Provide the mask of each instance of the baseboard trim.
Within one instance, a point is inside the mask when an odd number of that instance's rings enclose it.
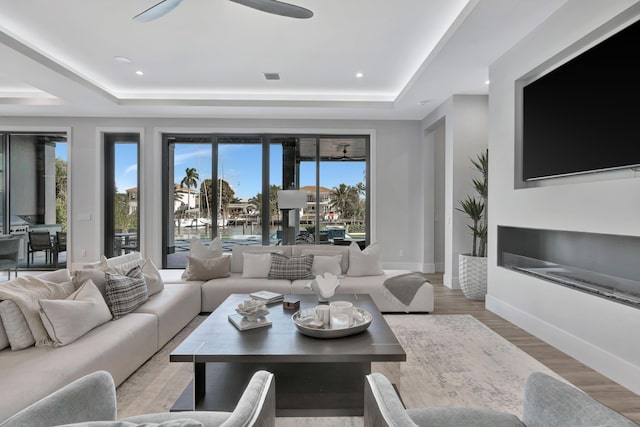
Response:
[[[487,294],[485,306],[488,310],[500,316],[558,349],[635,393],[640,395],[640,367],[584,340],[567,332],[500,299]]]

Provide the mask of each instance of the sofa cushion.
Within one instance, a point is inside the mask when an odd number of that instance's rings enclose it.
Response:
[[[303,255],[326,256],[342,255],[341,264],[341,273],[346,274],[349,267],[349,246],[316,245],[296,245],[293,249],[293,256]]]
[[[167,284],[162,291],[152,296],[142,305],[133,312],[152,314],[156,316],[158,325],[157,330],[157,348],[159,349],[164,345],[201,312],[201,282],[188,282],[184,283]]]
[[[229,277],[230,256],[226,256],[205,258],[201,258],[193,256],[187,256],[187,267],[184,275],[186,280],[209,280],[217,278]]]
[[[202,242],[200,238],[196,237],[192,237],[190,244],[190,252],[189,256],[194,257],[201,258],[220,258],[223,254],[221,241],[219,237],[215,237],[207,246]],[[188,263],[181,277],[186,280],[189,275],[189,265]]]
[[[125,275],[116,274],[105,272],[106,282],[106,293],[105,298],[114,318],[117,319],[134,310],[144,303],[148,298],[147,288],[145,280],[140,267],[135,267]]]
[[[130,266],[131,269],[136,265],[136,263],[142,260],[142,254],[138,252],[132,252],[130,253],[110,258],[102,257],[108,267],[125,266]]]
[[[36,275],[39,279],[44,280],[51,282],[60,284],[71,281],[72,277],[70,271],[67,269],[60,269]]]
[[[255,246],[235,245],[232,249],[231,268],[230,266],[231,273],[242,273],[243,271],[244,259],[242,254],[246,252],[255,254],[274,253],[279,253],[288,256],[292,256],[292,250],[290,246]]]
[[[280,254],[274,253],[269,255],[271,256],[271,265],[268,274],[268,279],[285,279],[289,280],[308,279],[312,278],[311,270],[313,263],[314,255],[308,255],[297,257],[287,257]]]
[[[197,237],[192,237],[190,244],[190,256],[201,258],[217,258],[221,257],[223,253],[222,248],[221,241],[219,237],[215,237],[209,244],[210,245],[206,245]]]
[[[0,315],[0,350],[1,350],[9,346],[9,341]]]
[[[370,245],[362,251],[357,243],[353,242],[349,247],[349,269],[347,273],[348,276],[374,276],[384,274],[380,261],[380,246],[376,243]]]
[[[141,270],[147,285],[147,291],[149,297],[161,291],[164,287],[164,283],[160,274],[154,263],[149,259],[142,259],[139,261],[141,264]],[[126,264],[120,265],[104,271],[114,271],[119,274],[124,275],[134,267],[137,265]]]
[[[44,325],[55,346],[57,347],[69,344],[94,328],[110,320],[112,315],[102,295],[90,279],[82,285],[79,289],[64,300],[49,300],[43,299],[39,301],[41,309],[40,315]]]
[[[4,326],[5,332],[12,351],[16,351],[33,346],[35,343],[34,337],[30,329],[22,312],[14,302],[9,300],[0,301],[0,317]]]
[[[162,421],[157,423],[144,421],[141,423],[127,421],[123,420],[113,421],[94,421],[78,423],[59,425],[56,427],[205,427],[201,422],[195,420],[182,417],[183,418]],[[210,426],[213,424],[208,424],[206,425]]]
[[[94,284],[105,297],[106,293],[106,279],[105,272],[99,269],[91,268],[86,268],[81,270],[76,270],[73,274],[73,284],[76,289],[78,288],[87,281],[91,280]]]
[[[268,278],[271,267],[271,253],[259,253],[243,252],[242,255],[243,259],[242,278]]]
[[[33,336],[36,346],[44,346],[53,345],[39,315],[39,300],[44,298],[49,299],[64,299],[74,291],[72,282],[55,283],[40,279],[38,277],[28,275],[26,276],[18,277],[10,281],[2,283],[0,287],[0,299],[5,300],[12,300],[20,309]]]
[[[328,256],[318,255],[314,255],[312,268],[311,269],[311,273],[313,277],[318,275],[322,276],[326,273],[330,273],[336,276],[338,276],[342,274],[341,264],[342,256],[341,254],[337,255]]]

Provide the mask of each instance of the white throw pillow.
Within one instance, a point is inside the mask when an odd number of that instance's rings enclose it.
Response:
[[[1,350],[9,346],[9,341],[5,331],[5,329],[0,315],[0,350]]]
[[[243,252],[243,263],[242,278],[267,278],[271,267],[271,253],[257,253]]]
[[[15,351],[30,347],[36,343],[33,335],[20,308],[11,300],[5,300],[0,302],[0,317],[2,320],[8,340],[11,346],[11,350]]]
[[[370,245],[362,251],[360,249],[357,243],[353,242],[349,247],[349,269],[346,276],[372,276],[384,274],[380,261],[380,246],[376,243]]]
[[[207,246],[197,237],[192,237],[190,244],[190,256],[193,257],[202,259],[209,258],[218,258],[222,257],[223,252],[220,237],[215,237]],[[188,263],[181,277],[188,280],[196,280],[194,279],[188,279],[191,275],[189,271],[189,265]]]
[[[324,276],[323,275],[328,272],[338,277],[342,273],[341,264],[342,260],[342,256],[340,253],[339,255],[329,256],[325,256],[315,255],[313,261],[311,272],[314,277],[318,275]]]
[[[201,258],[218,258],[222,256],[222,248],[221,241],[219,237],[214,238],[209,244],[210,245],[206,245],[198,238],[194,236],[191,240],[190,249],[190,256]]]
[[[63,346],[73,342],[94,328],[110,320],[112,315],[101,293],[91,280],[88,280],[75,292],[66,299],[62,300],[40,300],[40,316],[47,331],[53,342],[55,347]]]
[[[124,265],[130,263],[135,263],[135,261],[142,260],[142,254],[138,252],[131,252],[131,253],[118,256],[110,258],[105,258],[103,255],[103,260],[107,265],[108,267],[112,267]],[[136,265],[129,264],[132,268]]]

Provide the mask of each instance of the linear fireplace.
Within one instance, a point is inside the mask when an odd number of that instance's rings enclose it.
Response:
[[[521,273],[530,275],[584,292],[589,293],[618,302],[640,308],[640,237],[578,232],[498,226],[498,265]]]

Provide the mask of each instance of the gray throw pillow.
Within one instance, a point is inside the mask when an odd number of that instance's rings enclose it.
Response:
[[[270,279],[285,279],[289,280],[308,279],[312,279],[313,277],[311,272],[314,256],[312,255],[307,255],[290,258],[280,254],[272,253],[271,256],[271,266],[268,277]]]
[[[106,278],[106,290],[105,299],[114,319],[117,319],[134,310],[147,301],[148,297],[147,287],[144,276],[140,267],[134,267],[125,275],[116,274],[107,272],[104,273]]]

